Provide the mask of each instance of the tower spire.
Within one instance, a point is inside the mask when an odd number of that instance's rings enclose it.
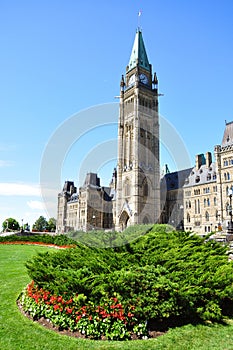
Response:
[[[136,32],[136,34],[132,50],[128,66],[130,70],[136,67],[137,65],[149,71],[150,71],[150,66],[145,47],[142,35],[142,33],[141,29],[138,28]]]

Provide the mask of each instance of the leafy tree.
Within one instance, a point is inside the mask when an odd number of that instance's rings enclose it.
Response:
[[[41,232],[45,231],[47,229],[48,223],[46,219],[42,216],[40,216],[35,222],[33,225],[33,229]]]
[[[48,221],[47,228],[49,231],[50,232],[55,232],[56,228],[56,219],[54,218],[50,218]]]
[[[4,231],[8,230],[12,231],[11,230],[15,231],[20,229],[20,226],[17,220],[13,218],[8,218],[3,222],[2,226]]]

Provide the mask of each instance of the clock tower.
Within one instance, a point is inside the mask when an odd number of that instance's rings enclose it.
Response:
[[[128,66],[127,66],[125,76],[122,76],[120,87],[120,105],[118,127],[118,152],[117,175],[115,224],[116,230],[121,230],[130,225],[136,224],[155,223],[159,220],[160,212],[160,179],[159,156],[159,132],[158,99],[158,82],[156,73],[152,74],[152,67],[148,60],[143,39],[141,30],[137,29],[135,38]]]

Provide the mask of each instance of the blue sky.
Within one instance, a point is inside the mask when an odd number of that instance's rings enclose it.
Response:
[[[40,191],[41,162],[48,144],[71,116],[92,106],[117,102],[114,96],[119,95],[119,83],[129,59],[138,21],[137,13],[141,9],[140,23],[149,60],[158,74],[160,91],[165,95],[160,100],[160,114],[173,125],[174,130],[178,133],[190,155],[191,163],[194,164],[195,154],[213,151],[215,145],[221,143],[225,122],[233,120],[233,102],[232,93],[233,71],[233,2],[229,0],[211,0],[113,1],[101,0],[97,1],[51,0],[30,1],[0,0],[0,7],[0,105],[1,127],[0,150],[0,226],[5,218],[12,217],[31,224],[41,215],[55,216],[54,211],[45,212]],[[116,124],[110,123],[69,146],[58,176],[61,188],[65,179],[72,179],[78,184],[78,176],[80,164],[96,145],[112,139],[116,140]],[[114,160],[99,168],[105,186],[110,179]],[[176,164],[169,159],[169,155],[163,150],[161,164],[171,161],[170,170],[175,170]],[[51,190],[51,208],[56,202],[56,187]],[[54,149],[54,160],[59,156]],[[97,171],[89,165],[90,171]],[[83,121],[81,113],[79,121]]]

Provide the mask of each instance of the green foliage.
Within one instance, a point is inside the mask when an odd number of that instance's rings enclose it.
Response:
[[[55,232],[56,228],[56,220],[55,218],[51,218],[48,220],[47,227],[48,231],[51,232]]]
[[[145,231],[139,226],[140,238],[122,247],[103,249],[85,246],[78,244],[76,249],[40,254],[26,264],[30,276],[38,287],[49,291],[55,295],[66,295],[71,298],[78,293],[86,296],[86,302],[99,306],[114,295],[123,302],[126,307],[135,306],[134,314],[140,324],[145,324],[146,321],[165,322],[180,322],[184,320],[188,322],[207,320],[219,321],[233,309],[233,263],[228,261],[226,252],[227,248],[215,242],[210,241],[206,242],[196,235],[174,231],[166,225],[154,225],[148,233],[148,227],[144,227]]]
[[[36,230],[40,232],[44,232],[47,228],[48,227],[48,223],[46,219],[42,216],[40,216],[35,222],[33,225],[33,230]]]
[[[4,231],[16,231],[20,229],[20,226],[17,220],[13,218],[8,218],[3,222],[2,226]]]
[[[99,230],[97,231],[93,230],[88,232],[78,231],[74,231],[67,233],[67,236],[79,242],[88,246],[100,248],[115,248],[115,250],[120,250],[124,249],[125,245],[130,243],[142,236],[146,234],[152,228],[152,224],[142,225],[137,225],[131,226],[127,228],[122,232],[110,231],[103,231]]]

